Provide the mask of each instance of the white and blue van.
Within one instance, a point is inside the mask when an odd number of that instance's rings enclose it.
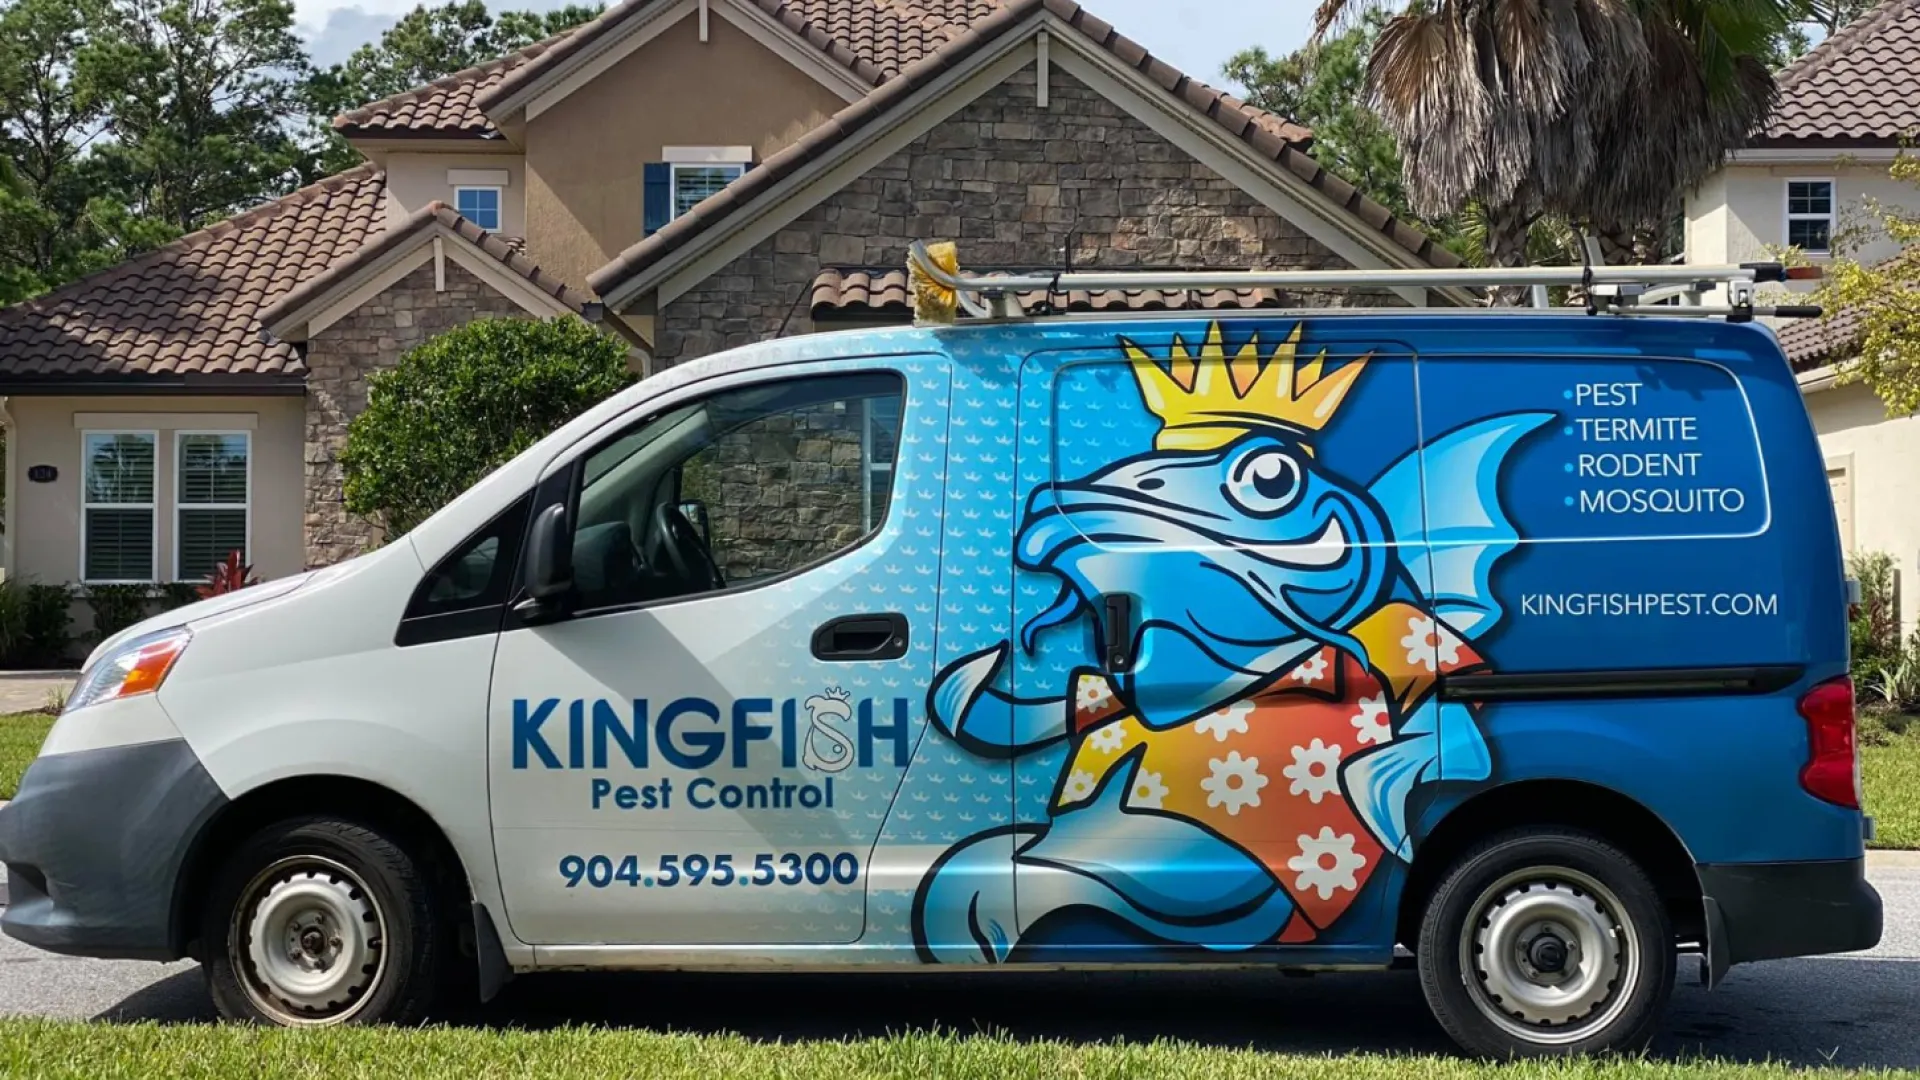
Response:
[[[1495,1056],[1635,1048],[1652,1036],[1685,952],[1711,985],[1734,963],[1874,946],[1881,901],[1866,882],[1841,551],[1815,434],[1774,336],[1744,318],[1648,317],[1610,302],[1596,312],[1382,311],[981,319],[960,327],[862,330],[774,341],[675,366],[604,402],[499,469],[410,533],[359,559],[179,609],[103,642],[0,823],[12,899],[0,927],[23,942],[80,956],[200,960],[223,1015],[283,1025],[418,1021],[453,991],[488,996],[513,974],[555,969],[1250,965],[1313,971],[1388,967],[1410,952],[1438,1021],[1466,1049]]]

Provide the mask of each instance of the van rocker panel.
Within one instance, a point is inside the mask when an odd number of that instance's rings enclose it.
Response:
[[[172,909],[178,879],[193,840],[228,801],[184,739],[173,739],[41,757],[27,769],[16,797],[0,811],[0,859],[8,868],[9,899],[0,926],[7,935],[50,952],[101,958],[171,960],[181,955],[172,933]]]

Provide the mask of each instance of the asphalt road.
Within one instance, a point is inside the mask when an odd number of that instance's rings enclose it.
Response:
[[[1192,973],[909,975],[551,975],[522,977],[470,1021],[478,1024],[541,1027],[573,1022],[679,1031],[731,1031],[766,1039],[878,1035],[909,1029],[1004,1032],[1015,1037],[1095,1041],[1171,1038],[1213,1045],[1313,1052],[1450,1050],[1450,1046],[1428,1014],[1412,972],[1290,978],[1267,974]],[[1690,959],[1655,1053],[1820,1065],[1920,1067],[1920,858],[1869,868],[1887,906],[1887,933],[1872,953],[1742,966],[1714,993],[1699,990]],[[0,939],[0,1014],[90,1018],[103,1022],[208,1020],[212,1015],[198,966],[95,961],[52,956]]]

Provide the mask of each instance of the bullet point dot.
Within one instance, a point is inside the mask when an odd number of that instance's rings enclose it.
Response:
[[[1573,435],[1574,431],[1573,426],[1567,426],[1563,428],[1563,434],[1569,436]]]
[[[1573,396],[1573,392],[1569,389],[1563,391],[1563,399],[1571,400]]]
[[[1574,466],[1571,462],[1564,465],[1564,471],[1570,474],[1570,473],[1574,472]]]
[[[1570,507],[1574,504],[1574,500],[1572,496],[1566,496],[1563,501],[1565,505]]]

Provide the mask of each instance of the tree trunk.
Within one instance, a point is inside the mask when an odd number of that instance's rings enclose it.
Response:
[[[1486,253],[1490,267],[1523,267],[1528,265],[1528,239],[1532,222],[1531,216],[1512,206],[1489,206],[1486,210]],[[1489,297],[1493,306],[1526,306],[1530,301],[1530,289],[1516,286],[1489,289]]]

